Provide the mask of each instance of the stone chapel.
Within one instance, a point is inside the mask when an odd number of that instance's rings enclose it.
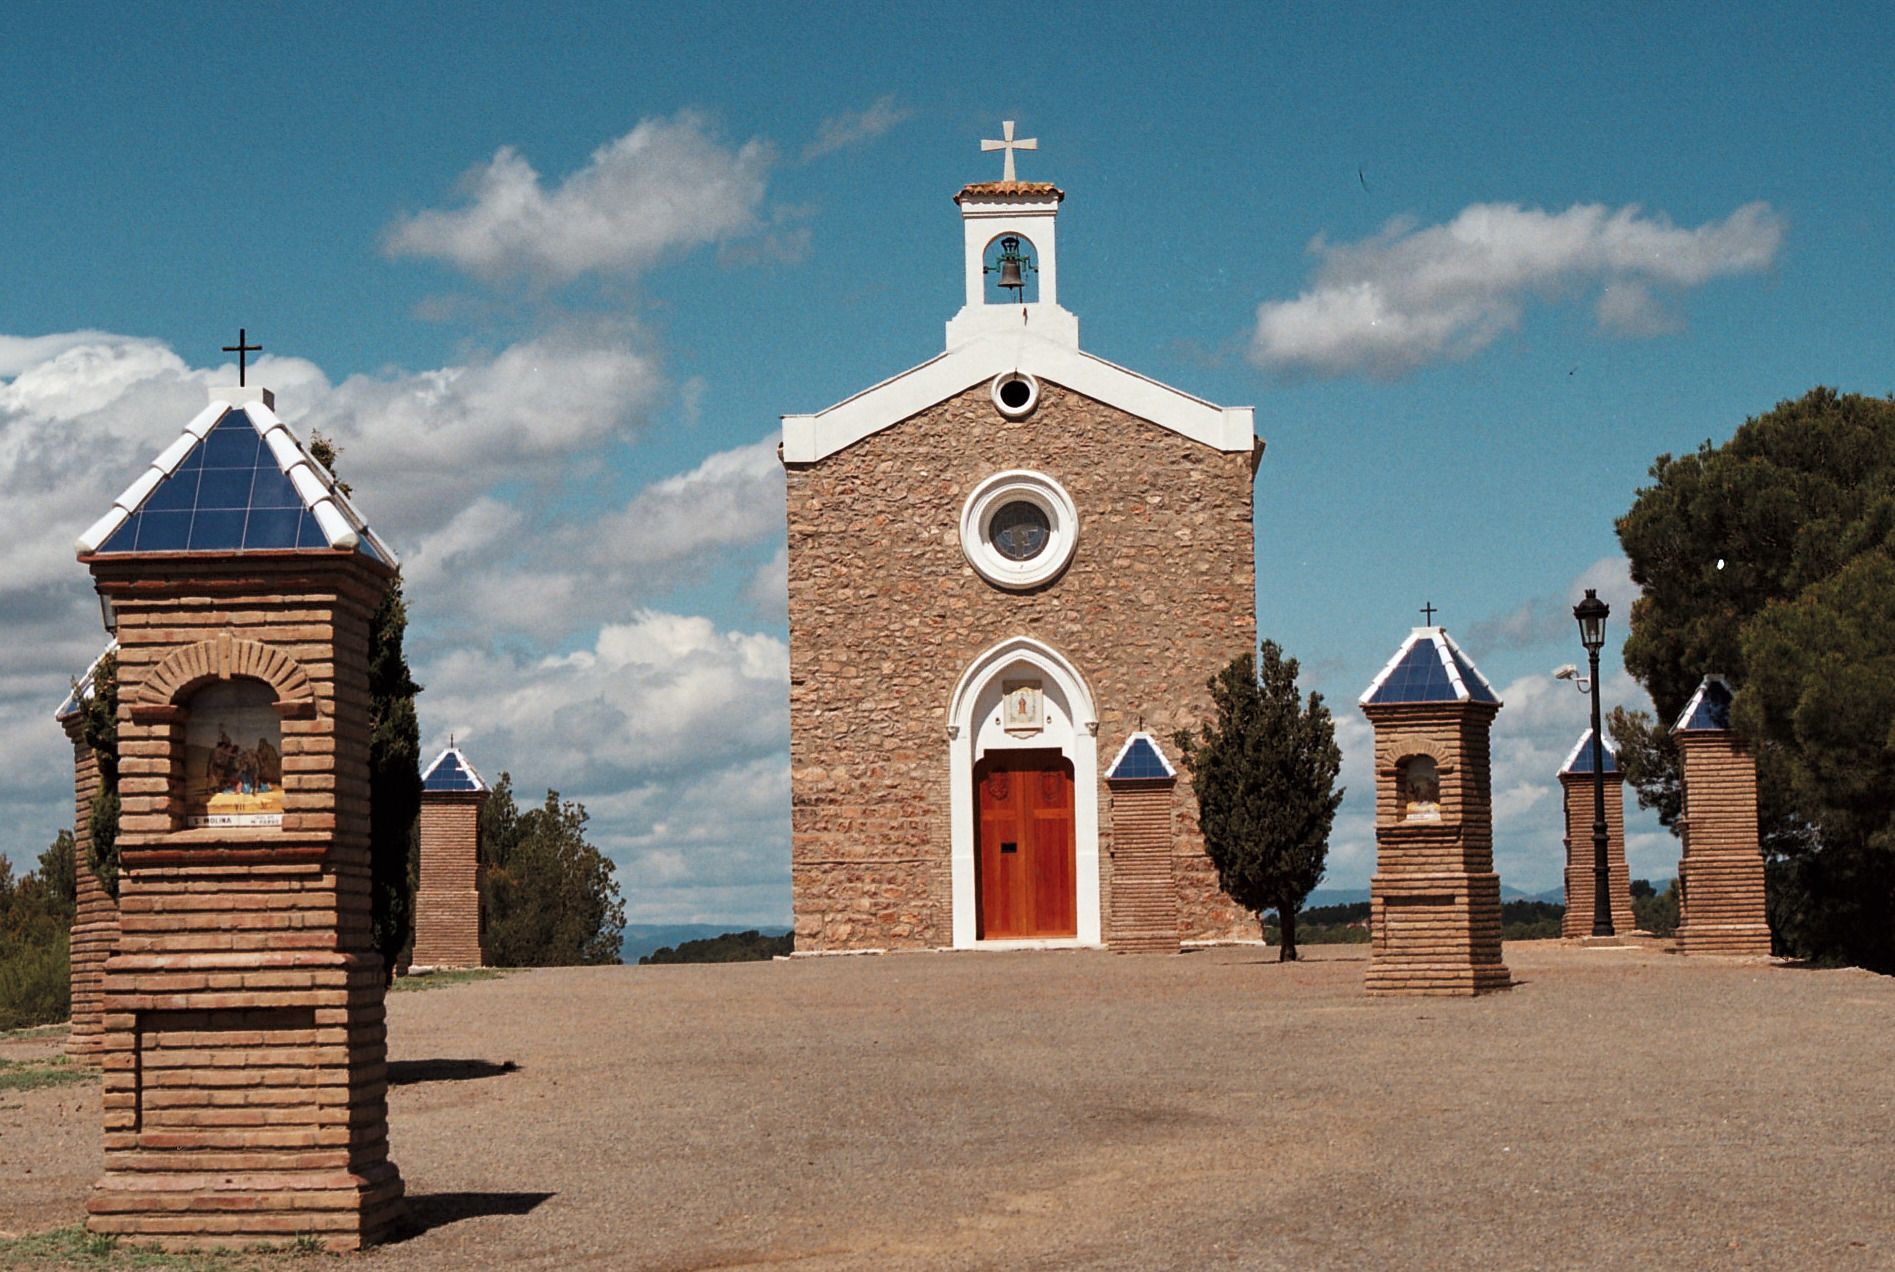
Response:
[[[1015,179],[1013,150],[1035,148],[1009,125],[982,149],[1004,151],[1004,179],[959,190],[966,302],[947,323],[945,351],[821,411],[782,417],[788,524],[793,900],[798,951],[1077,945],[1176,951],[1181,941],[1255,936],[1254,920],[1221,893],[1196,822],[1195,796],[1170,755],[1174,732],[1209,717],[1208,678],[1256,643],[1252,481],[1263,450],[1250,407],[1221,407],[1082,351],[1076,316],[1060,304],[1056,221],[1065,192],[1049,182]]]

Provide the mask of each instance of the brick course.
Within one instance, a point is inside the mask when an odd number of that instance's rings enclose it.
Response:
[[[1594,783],[1591,773],[1561,773],[1565,822],[1565,881],[1566,909],[1562,924],[1563,938],[1589,937],[1593,930],[1595,873],[1593,837]],[[1625,857],[1623,774],[1609,769],[1606,773],[1605,809],[1607,832],[1608,896],[1616,935],[1627,935],[1637,930],[1630,892],[1630,878]]]
[[[791,676],[792,884],[798,949],[926,948],[951,942],[948,703],[959,677],[982,652],[1011,636],[1030,635],[1057,650],[1085,679],[1097,707],[1101,769],[1114,744],[1141,725],[1162,739],[1209,716],[1208,678],[1255,643],[1251,454],[1219,451],[1043,379],[1039,404],[1024,420],[1001,416],[983,382],[817,462],[786,465]],[[974,486],[993,473],[1019,468],[1044,472],[1068,490],[1078,509],[1076,553],[1060,578],[1025,593],[994,587],[973,571],[958,542],[962,506]],[[1221,893],[1203,847],[1188,777],[1170,790],[1178,937],[1197,940],[1255,936],[1254,921]],[[1109,927],[1114,910],[1112,797],[1099,780],[1101,913]]]
[[[1771,952],[1771,935],[1767,920],[1765,876],[1758,827],[1755,759],[1729,731],[1684,730],[1674,733],[1684,760],[1685,814],[1681,820],[1684,849],[1679,867],[1682,901],[1678,938],[1685,954],[1763,956]]]
[[[370,618],[389,575],[357,554],[304,552],[230,557],[90,557],[98,588],[116,602],[120,639],[121,851],[120,937],[103,973],[105,1170],[88,1203],[90,1230],[175,1247],[287,1240],[308,1232],[336,1250],[378,1240],[401,1211],[402,1181],[387,1153],[384,973],[370,940],[367,662]],[[253,676],[274,688],[282,727],[284,813],[281,827],[185,828],[182,745],[191,694],[204,684],[235,676]]]
[[[485,792],[424,791],[421,799],[418,882],[415,903],[415,933],[411,966],[418,968],[469,968],[483,966],[478,885],[479,818]]]
[[[74,859],[76,910],[69,932],[71,1021],[66,1053],[77,1062],[97,1066],[104,1041],[103,1006],[105,964],[116,944],[119,927],[117,903],[92,868],[90,820],[92,802],[101,787],[101,774],[95,754],[83,740],[83,720],[73,716],[62,723],[74,749]]]

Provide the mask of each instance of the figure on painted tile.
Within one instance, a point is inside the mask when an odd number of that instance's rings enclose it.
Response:
[[[1402,786],[1404,803],[1403,813],[1406,820],[1440,820],[1440,790],[1438,766],[1432,757],[1421,755],[1412,757],[1403,764]]]

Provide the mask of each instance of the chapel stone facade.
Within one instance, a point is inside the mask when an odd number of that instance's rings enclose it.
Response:
[[[1596,868],[1593,830],[1595,803],[1593,736],[1591,729],[1585,730],[1557,774],[1563,790],[1565,867],[1565,910],[1562,922],[1562,938],[1589,939],[1594,929]],[[1625,853],[1623,776],[1610,741],[1603,741],[1601,746],[1607,840],[1608,896],[1615,935],[1623,937],[1637,930]]]
[[[403,1181],[388,1156],[383,962],[371,943],[369,846],[370,621],[393,576],[394,558],[275,415],[266,390],[213,389],[211,403],[79,540],[80,558],[117,614],[120,776],[120,938],[103,972],[104,1172],[87,1203],[91,1231],[172,1246],[236,1246],[311,1236],[334,1250],[378,1240],[402,1212]]]
[[[1442,627],[1416,627],[1359,701],[1375,732],[1376,870],[1371,880],[1371,961],[1365,985],[1369,995],[1474,995],[1508,988],[1512,982],[1501,955],[1500,881],[1493,869],[1490,729],[1502,704],[1489,683]]]
[[[1255,923],[1221,893],[1202,841],[1188,778],[1170,772],[1161,741],[1209,716],[1208,678],[1255,642],[1252,482],[1261,450],[1249,408],[1220,408],[1080,351],[1077,318],[1059,305],[1055,223],[1063,192],[1049,183],[1009,180],[967,186],[956,197],[963,223],[966,304],[948,325],[946,353],[814,415],[784,417],[791,669],[792,883],[798,951],[1064,944],[1176,949],[1179,941],[1255,937]],[[1136,734],[1163,773],[1114,782],[1113,764]]]
[[[1767,917],[1766,877],[1760,846],[1755,759],[1731,728],[1730,713],[1733,691],[1722,675],[1707,675],[1671,730],[1682,754],[1684,773],[1683,853],[1678,867],[1682,898],[1678,938],[1685,954],[1764,956],[1771,952],[1771,935]]]

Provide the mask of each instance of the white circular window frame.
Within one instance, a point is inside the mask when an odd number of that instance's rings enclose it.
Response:
[[[1012,419],[1022,418],[1030,414],[1036,407],[1040,397],[1040,387],[1036,378],[1024,372],[1010,371],[998,374],[990,384],[990,395],[996,408],[1002,415]],[[1016,407],[1010,406],[1003,401],[1001,391],[1005,385],[1016,382],[1023,384],[1028,388],[1028,396],[1023,404]]]
[[[1031,470],[1017,469],[994,474],[975,487],[964,504],[960,525],[961,544],[968,561],[983,578],[997,586],[1013,590],[1032,589],[1058,576],[1067,566],[1075,550],[1079,527],[1076,508],[1068,492],[1052,477]],[[1032,503],[1046,514],[1050,527],[1046,548],[1028,560],[1014,560],[1001,553],[992,541],[991,524],[996,512],[1017,499]]]

